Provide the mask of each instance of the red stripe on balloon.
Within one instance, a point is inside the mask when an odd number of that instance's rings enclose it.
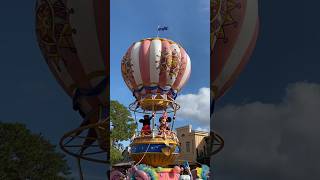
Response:
[[[144,86],[150,86],[151,83],[150,78],[150,70],[149,53],[151,41],[149,40],[143,40],[141,44],[139,55],[139,62],[141,77],[142,81]]]

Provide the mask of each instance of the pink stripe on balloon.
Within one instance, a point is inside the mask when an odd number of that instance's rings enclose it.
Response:
[[[143,40],[141,44],[139,55],[139,62],[141,77],[144,86],[150,86],[151,83],[150,78],[150,70],[149,53],[151,41],[149,40]]]
[[[187,62],[187,56],[185,50],[181,47],[180,46],[181,58],[181,66],[176,79],[172,87],[175,90],[179,90],[177,89],[183,77],[186,70]]]
[[[160,65],[159,63],[160,68],[159,81],[159,86],[162,87],[166,86],[167,82],[167,71],[164,65],[167,62],[164,62],[164,58],[163,54],[161,54]],[[167,40],[162,40],[162,47],[161,51],[162,53],[167,52],[171,55],[170,44]],[[161,64],[163,64],[162,68],[161,65]]]

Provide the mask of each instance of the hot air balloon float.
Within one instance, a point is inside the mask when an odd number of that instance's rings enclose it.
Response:
[[[181,106],[175,100],[179,93],[190,77],[191,71],[191,60],[185,49],[177,43],[171,40],[164,38],[156,37],[154,38],[147,38],[133,43],[128,49],[121,61],[121,70],[124,81],[134,97],[135,101],[129,105],[129,109],[135,113],[142,113],[144,118],[139,121],[144,123],[141,131],[137,130],[130,143],[131,150],[130,155],[133,161],[127,168],[123,168],[123,165],[115,165],[110,178],[114,180],[120,178],[149,180],[149,179],[172,180],[177,180],[184,177],[180,175],[181,169],[176,160],[180,153],[180,144],[176,134],[173,130],[177,112]],[[210,169],[204,165],[200,165],[195,169],[188,169],[191,176],[192,172],[196,175],[198,174],[207,178]],[[155,125],[158,120],[158,126]]]
[[[38,43],[48,65],[55,78],[67,94],[72,98],[74,110],[78,111],[83,119],[78,128],[67,133],[61,138],[60,145],[65,152],[76,157],[80,163],[80,159],[84,159],[102,163],[107,163],[109,144],[108,134],[109,130],[109,122],[107,118],[108,111],[107,106],[109,94],[107,86],[109,78],[107,76],[106,69],[109,69],[109,62],[106,61],[107,43],[106,20],[106,1],[90,1],[68,0],[36,0],[36,34],[38,39]]]
[[[229,90],[249,60],[255,46],[258,35],[259,20],[258,19],[258,0],[211,0],[211,25],[211,102],[211,118],[210,125],[211,129],[210,136],[212,146],[207,158],[212,163],[212,157],[220,151],[221,151],[224,145],[223,139],[220,135],[213,131],[214,125],[214,106],[216,101],[223,96],[228,89]]]

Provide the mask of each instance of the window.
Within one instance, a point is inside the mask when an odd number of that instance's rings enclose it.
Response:
[[[190,142],[186,142],[186,152],[190,152]]]

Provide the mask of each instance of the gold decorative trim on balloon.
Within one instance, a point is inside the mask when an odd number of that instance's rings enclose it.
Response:
[[[134,141],[133,139],[132,145],[143,144],[157,144],[161,143],[168,144],[178,145],[179,144],[178,139],[172,136],[166,136],[166,138],[163,137],[165,136],[159,135],[154,136],[156,137],[152,137],[152,135],[148,136],[146,135],[142,135],[144,136],[135,137]]]
[[[133,160],[138,162],[139,161],[142,159],[141,163],[151,165],[149,166],[158,167],[164,167],[170,165],[171,165],[175,162],[176,158],[180,155],[176,154],[172,154],[168,156],[162,153],[145,153],[147,154],[142,153],[140,154],[132,154],[130,155]]]
[[[158,111],[162,111],[166,110],[168,112],[173,112],[178,110],[179,108],[180,110],[180,105],[175,102],[174,100],[167,96],[164,97],[164,96],[160,94],[155,94],[157,95],[147,95],[147,96],[140,99],[129,105],[129,109],[132,111],[139,112],[144,113],[142,112],[149,111],[154,112]],[[158,112],[161,113],[163,112]]]

